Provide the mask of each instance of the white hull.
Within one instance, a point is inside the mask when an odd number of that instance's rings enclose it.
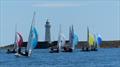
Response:
[[[23,56],[21,54],[15,53],[15,56],[18,57]]]

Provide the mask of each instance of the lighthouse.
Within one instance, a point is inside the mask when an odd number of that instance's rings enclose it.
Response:
[[[48,18],[45,25],[45,41],[50,43],[51,41],[51,35],[50,30],[51,26],[49,20],[48,22]]]

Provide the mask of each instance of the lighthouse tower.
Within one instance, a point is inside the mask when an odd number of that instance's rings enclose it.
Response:
[[[50,44],[51,40],[51,35],[50,30],[51,26],[49,21],[48,23],[48,18],[45,25],[45,41],[49,42]]]

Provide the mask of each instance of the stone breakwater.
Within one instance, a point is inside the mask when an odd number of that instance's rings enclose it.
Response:
[[[100,48],[120,48],[120,40],[115,40],[113,41],[102,41],[102,45],[101,43]],[[79,48],[83,47],[82,46],[87,44],[87,42],[85,41],[80,41],[76,47]]]
[[[99,46],[102,48],[120,48],[120,40],[115,40],[113,41],[103,41],[101,45]],[[44,49],[48,48],[52,45],[56,45],[57,43],[57,41],[53,41],[55,42],[52,42],[52,44],[50,44],[47,42],[38,42],[38,46],[37,44],[36,49]],[[79,45],[76,45],[76,48],[80,49],[82,46],[87,44],[87,42],[85,41],[81,41],[77,44]],[[0,47],[0,48],[4,48],[7,49],[9,49],[7,48],[12,49],[14,45],[12,44],[2,47]],[[24,46],[22,47],[26,47],[27,43],[28,42],[24,42],[23,44]],[[69,41],[66,41],[67,44]]]

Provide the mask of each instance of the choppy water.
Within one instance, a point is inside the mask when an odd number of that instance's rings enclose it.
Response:
[[[36,49],[32,52],[34,52],[31,57],[15,57],[14,54],[7,54],[3,51],[5,50],[0,50],[0,67],[120,67],[120,48],[111,48],[107,49],[100,49],[96,52],[92,51],[94,52],[80,52],[80,50],[76,50],[72,53],[66,53],[62,52],[58,53],[50,53],[49,54],[48,49]]]

